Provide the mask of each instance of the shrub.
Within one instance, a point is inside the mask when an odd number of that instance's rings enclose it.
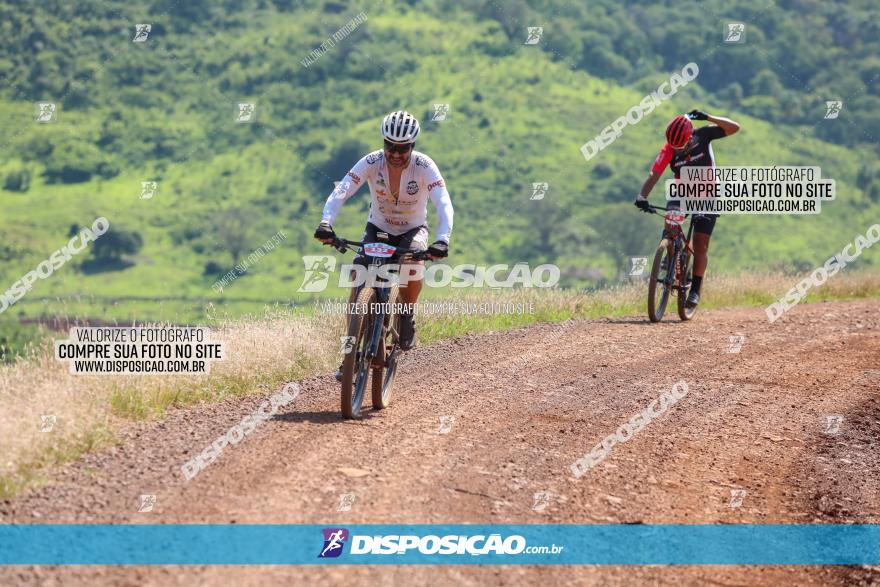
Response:
[[[6,173],[3,185],[5,190],[17,192],[25,192],[29,190],[31,179],[31,173],[29,169],[22,167],[18,167],[12,169]]]

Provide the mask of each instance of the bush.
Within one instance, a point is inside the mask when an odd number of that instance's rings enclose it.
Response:
[[[203,273],[206,276],[221,276],[224,272],[224,268],[218,263],[212,260],[205,263]]]
[[[0,362],[5,363],[13,362],[18,357],[24,355],[29,346],[40,342],[44,337],[44,333],[42,328],[31,324],[22,324],[17,320],[10,317],[4,317],[0,319]]]
[[[18,167],[7,172],[4,181],[3,188],[9,191],[20,192],[25,192],[29,190],[31,179],[31,171],[23,167]]]
[[[600,162],[593,168],[592,173],[593,177],[598,179],[602,179],[610,177],[614,172],[613,168],[609,164],[602,162]]]
[[[367,154],[368,148],[362,142],[355,140],[347,140],[335,147],[324,161],[309,172],[310,179],[314,189],[319,193],[328,192],[333,189],[333,181],[341,180],[360,158]]]
[[[92,244],[92,254],[95,259],[104,260],[118,260],[124,255],[131,255],[135,254],[142,248],[143,240],[140,234],[134,231],[130,231],[120,228],[112,227]]]
[[[48,183],[76,183],[87,182],[95,175],[108,179],[118,174],[119,170],[95,145],[78,141],[71,141],[55,148],[48,159],[44,175]]]

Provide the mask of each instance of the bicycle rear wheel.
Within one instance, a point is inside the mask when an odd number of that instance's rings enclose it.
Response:
[[[671,265],[671,258],[673,247],[671,240],[663,238],[659,243],[655,253],[648,288],[648,315],[651,322],[659,322],[664,315],[672,285],[668,279],[669,273],[668,269]]]
[[[372,358],[370,354],[370,346],[375,317],[370,311],[371,305],[376,302],[377,296],[374,288],[364,287],[358,295],[349,320],[347,335],[353,337],[354,343],[351,350],[346,356],[343,362],[343,375],[341,387],[341,407],[343,416],[350,419],[359,417],[360,411],[370,372]]]
[[[393,381],[396,374],[397,363],[401,351],[399,347],[399,314],[395,311],[395,307],[399,300],[399,290],[397,284],[390,289],[388,300],[390,310],[386,315],[386,327],[380,342],[379,356],[382,366],[373,368],[372,379],[372,404],[374,409],[384,409],[389,405]]]
[[[693,257],[686,248],[680,254],[677,262],[681,264],[681,268],[682,282],[678,290],[677,305],[678,315],[683,322],[692,319],[696,312],[697,306],[688,307],[686,302],[692,279]]]

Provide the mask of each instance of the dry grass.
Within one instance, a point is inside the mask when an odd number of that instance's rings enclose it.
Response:
[[[237,395],[272,392],[285,382],[332,370],[337,366],[342,320],[338,314],[304,315],[300,312],[267,310],[266,315],[229,320],[210,317],[207,324],[225,345],[226,359],[213,363],[210,375],[186,376],[70,375],[67,364],[54,359],[51,343],[43,346],[11,365],[0,366],[0,455],[0,497],[13,495],[25,487],[39,482],[43,471],[113,441],[113,432],[131,421],[159,417],[168,408]],[[441,300],[466,304],[495,303],[532,304],[532,314],[491,314],[479,313],[423,314],[419,319],[419,336],[422,343],[471,332],[508,329],[536,322],[628,315],[645,315],[645,282],[640,282],[588,293],[569,290],[458,291]],[[789,274],[731,276],[712,276],[704,288],[705,307],[765,305],[780,297],[800,279]],[[811,293],[807,301],[880,296],[880,274],[854,273],[838,275]],[[56,415],[56,422],[52,432],[40,432],[41,415]]]
[[[709,276],[705,286],[705,307],[711,308],[718,307],[768,305],[782,297],[806,275],[794,276],[780,273],[770,274],[746,274],[739,276]],[[811,290],[804,302],[815,302],[825,300],[843,300],[878,296],[880,292],[880,273],[868,273],[864,272],[848,273],[843,272],[832,277],[824,284]]]
[[[51,343],[32,350],[30,355],[0,369],[0,454],[5,455],[0,465],[0,497],[13,495],[23,487],[40,480],[40,472],[47,468],[76,458],[84,452],[113,441],[113,432],[129,421],[158,417],[169,407],[219,399],[229,396],[273,391],[283,383],[334,368],[339,338],[331,334],[341,327],[340,321],[325,317],[310,317],[273,313],[259,318],[251,317],[224,323],[212,328],[213,338],[224,342],[226,359],[214,363],[209,375],[75,375],[68,372],[68,363],[55,360]],[[41,432],[41,415],[54,415],[56,420],[51,432]]]

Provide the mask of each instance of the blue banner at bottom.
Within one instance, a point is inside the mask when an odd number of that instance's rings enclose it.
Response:
[[[290,565],[313,564],[576,564],[624,565],[745,564],[833,565],[880,564],[880,525],[373,525],[324,526],[320,525],[93,525],[0,525],[0,564],[271,564]]]

